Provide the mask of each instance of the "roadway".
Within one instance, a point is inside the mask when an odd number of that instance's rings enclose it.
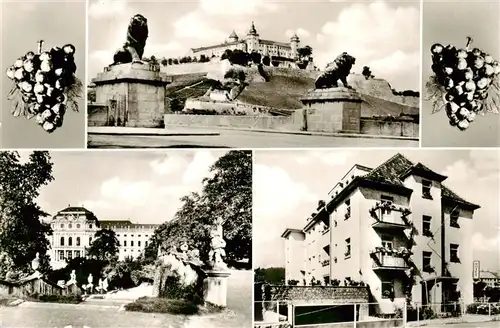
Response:
[[[364,147],[418,147],[419,142],[414,140],[382,138],[335,136],[260,132],[223,129],[183,128],[169,128],[170,135],[138,135],[116,134],[100,134],[88,133],[88,148],[95,148],[252,148],[312,148],[343,147],[347,148]],[[191,136],[188,131],[194,131]]]

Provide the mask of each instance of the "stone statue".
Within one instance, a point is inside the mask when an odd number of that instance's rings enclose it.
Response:
[[[38,270],[40,266],[40,262],[39,253],[37,252],[35,257],[32,261],[31,264],[31,268],[32,268],[34,272],[33,276],[39,277],[43,276],[42,275]]]
[[[98,287],[99,292],[102,293],[103,291],[103,282],[102,278],[99,278]]]
[[[108,290],[108,281],[107,277],[105,277],[102,282],[102,288],[104,292],[107,292]]]
[[[346,52],[344,52],[336,58],[333,62],[329,63],[325,69],[325,72],[316,79],[315,84],[316,89],[330,88],[334,88],[338,87],[338,79],[342,82],[345,88],[353,89],[348,85],[347,81],[347,77],[350,73],[351,68],[355,63],[355,58],[351,56]]]
[[[227,269],[227,266],[223,259],[226,255],[225,250],[226,243],[223,238],[220,229],[221,225],[218,225],[216,229],[211,232],[211,249],[209,253],[209,257],[212,263],[214,269]]]
[[[91,273],[90,273],[88,277],[88,284],[86,285],[86,289],[91,293],[92,293],[93,287],[93,277]]]
[[[66,284],[66,285],[70,285],[76,283],[76,275],[75,270],[71,270],[73,271],[70,274],[70,279]]]
[[[114,60],[113,65],[134,62],[142,63],[142,57],[144,53],[144,50],[148,36],[148,27],[147,20],[143,15],[137,14],[131,18],[128,28],[126,41],[123,47],[117,50],[114,55]]]

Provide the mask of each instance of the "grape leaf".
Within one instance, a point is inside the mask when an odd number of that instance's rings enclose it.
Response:
[[[425,100],[432,101],[433,110],[432,111],[432,115],[442,110],[445,106],[445,102],[443,98],[444,92],[443,87],[439,83],[435,75],[430,77],[429,82],[426,82],[426,96]]]
[[[80,79],[78,79],[75,75],[74,78],[74,83],[69,86],[67,92],[67,108],[69,108],[76,112],[80,111],[79,110],[79,108],[78,101],[82,98],[83,90],[83,84]]]
[[[12,101],[12,105],[11,112],[13,116],[18,117],[26,116],[26,115],[28,111],[28,105],[24,102],[22,93],[21,92],[17,85],[14,85],[10,91],[7,97],[8,100]]]
[[[488,91],[488,97],[485,102],[483,107],[483,111],[487,113],[499,114],[500,104],[500,82],[498,78],[498,77],[494,79],[493,79],[492,83]]]

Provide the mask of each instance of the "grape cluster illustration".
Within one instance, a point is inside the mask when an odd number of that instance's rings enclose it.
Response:
[[[72,44],[68,44],[62,47],[54,47],[49,51],[42,51],[42,46],[43,40],[39,42],[38,54],[30,51],[23,56],[17,59],[13,65],[7,69],[6,74],[15,84],[11,92],[11,96],[13,96],[16,102],[11,113],[15,116],[25,116],[29,119],[35,117],[38,124],[42,126],[44,130],[50,133],[62,125],[68,102],[68,97],[75,97],[70,92],[74,85],[79,83],[78,79],[74,75],[77,69],[74,58],[75,48]]]
[[[470,50],[472,40],[469,36],[466,49],[458,49],[451,45],[444,46],[438,43],[434,44],[431,48],[432,58],[433,63],[432,67],[437,83],[443,87],[445,91],[442,95],[445,108],[449,121],[450,125],[458,127],[461,130],[466,130],[473,121],[478,113],[484,113],[486,105],[488,101],[490,88],[494,85],[498,89],[497,83],[500,72],[500,63],[490,55],[477,48]]]

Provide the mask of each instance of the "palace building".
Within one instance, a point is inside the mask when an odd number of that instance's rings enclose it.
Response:
[[[49,252],[51,259],[51,263],[54,268],[65,266],[66,260],[78,257],[87,257],[86,248],[90,247],[95,234],[99,229],[106,228],[114,231],[120,244],[119,249],[119,260],[123,260],[127,257],[135,258],[139,256],[148,244],[149,241],[158,225],[154,224],[135,224],[128,220],[110,220],[108,221],[100,220],[90,211],[83,207],[74,207],[70,206],[60,211],[51,219],[50,224],[53,230],[53,234],[50,240],[51,248]]]
[[[307,219],[302,229],[286,229],[282,236],[285,240],[285,268],[286,282],[302,285],[310,285],[312,281],[320,281],[322,285],[348,281],[363,282],[370,286],[370,290],[382,313],[393,313],[395,304],[403,303],[408,296],[412,301],[425,304],[447,303],[461,300],[467,304],[473,302],[473,258],[471,240],[474,211],[481,207],[464,199],[445,186],[444,182],[448,177],[433,171],[421,163],[414,163],[402,155],[398,154],[375,168],[371,168],[357,164],[353,166],[329,193],[328,200],[320,201],[314,214]]]
[[[238,49],[248,53],[257,52],[264,56],[274,56],[277,58],[284,58],[292,60],[296,59],[298,56],[298,50],[300,46],[300,38],[295,34],[291,37],[288,43],[261,39],[257,31],[253,22],[245,38],[240,39],[234,30],[227,40],[220,44],[191,49],[191,56],[200,57],[202,54],[208,58],[215,57],[221,57],[224,52],[228,49],[233,50]]]

